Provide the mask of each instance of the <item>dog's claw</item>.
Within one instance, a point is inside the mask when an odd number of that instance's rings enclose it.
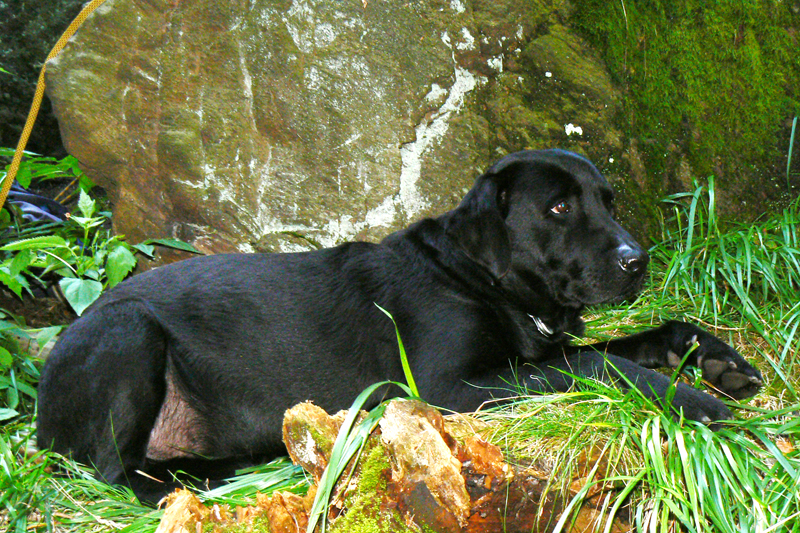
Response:
[[[711,423],[713,421],[707,416],[703,416],[700,420],[702,423],[707,425]]]
[[[729,368],[732,369],[737,369],[738,367],[738,365],[733,361],[729,361]]]

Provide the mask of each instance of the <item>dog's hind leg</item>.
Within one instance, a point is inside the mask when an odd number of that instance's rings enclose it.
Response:
[[[92,309],[65,332],[54,349],[44,368],[39,386],[38,425],[38,442],[40,447],[71,455],[75,460],[93,466],[108,483],[131,485],[140,494],[151,492],[146,487],[151,481],[144,481],[136,471],[144,468],[148,439],[164,400],[166,388],[165,373],[168,337],[145,304],[134,300],[125,300]]]

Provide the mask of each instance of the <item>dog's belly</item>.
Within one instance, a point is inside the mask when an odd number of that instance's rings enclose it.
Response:
[[[202,456],[208,453],[201,417],[181,395],[176,386],[172,374],[167,372],[167,391],[160,411],[149,438],[146,455],[147,458],[156,461],[166,461],[172,459]]]

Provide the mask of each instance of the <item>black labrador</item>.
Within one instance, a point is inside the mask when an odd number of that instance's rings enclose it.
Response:
[[[375,244],[356,242],[308,253],[219,255],[186,260],[135,276],[107,293],[62,335],[45,366],[39,388],[38,443],[94,466],[107,482],[127,484],[143,499],[154,501],[175,484],[159,484],[137,472],[172,481],[167,472],[180,469],[203,478],[222,478],[236,468],[282,454],[281,423],[285,409],[309,399],[330,412],[348,407],[360,391],[379,380],[404,380],[393,325],[375,304],[387,309],[397,322],[421,396],[430,403],[456,411],[473,411],[488,399],[513,395],[507,383],[518,381],[532,391],[567,391],[575,375],[633,384],[650,397],[664,397],[670,384],[668,377],[647,368],[678,366],[691,345],[699,343],[686,362],[701,367],[707,380],[734,399],[754,395],[761,384],[761,375],[732,348],[694,325],[674,321],[637,335],[589,347],[571,347],[570,340],[584,332],[580,315],[585,306],[632,296],[641,286],[649,256],[613,218],[613,192],[604,178],[586,158],[561,150],[515,152],[499,161],[480,177],[457,208],[438,217],[417,222]],[[717,398],[680,383],[670,406],[688,418],[707,423],[732,417],[727,407]]]

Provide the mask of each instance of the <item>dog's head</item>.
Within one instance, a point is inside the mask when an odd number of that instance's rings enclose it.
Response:
[[[591,162],[576,154],[562,150],[518,151],[500,160],[481,176],[456,210],[452,212],[446,227],[447,234],[467,256],[491,274],[498,285],[514,298],[541,298],[546,294],[561,305],[574,307],[614,300],[635,293],[640,287],[649,259],[644,249],[613,218],[613,193],[608,183]]]

